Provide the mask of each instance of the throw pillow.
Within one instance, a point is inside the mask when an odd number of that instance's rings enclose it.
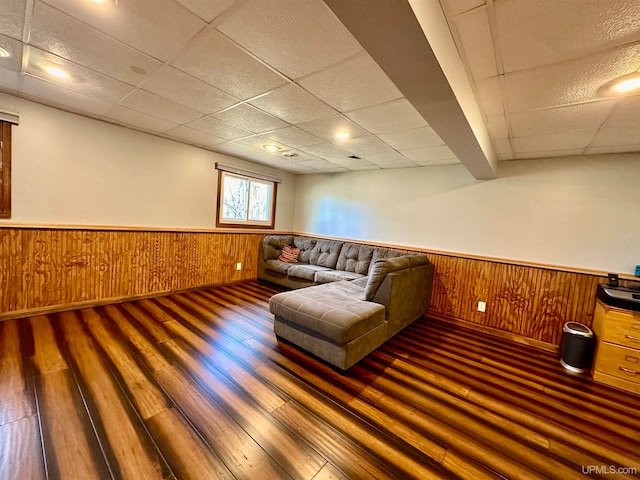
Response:
[[[297,263],[297,260],[300,253],[300,249],[292,247],[288,245],[284,245],[278,259],[280,261],[288,263]]]

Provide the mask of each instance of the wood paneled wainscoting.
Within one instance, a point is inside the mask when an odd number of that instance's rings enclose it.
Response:
[[[564,271],[551,268],[504,263],[494,260],[486,260],[428,253],[429,258],[435,265],[435,281],[429,314],[451,319],[457,319],[556,346],[560,344],[564,322],[575,321],[591,327],[595,303],[596,285],[605,279],[604,275]],[[485,313],[477,311],[478,301],[486,302]]]
[[[2,227],[0,231],[0,319],[17,317],[51,311],[57,307],[82,306],[166,293],[170,291],[256,278],[258,246],[265,233],[170,231],[142,231],[130,229],[14,228]],[[242,270],[236,270],[236,262],[242,262]]]

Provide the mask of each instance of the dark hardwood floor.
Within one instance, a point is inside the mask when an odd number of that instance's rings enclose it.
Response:
[[[0,479],[199,478],[290,479],[560,478],[638,478],[640,467],[640,398],[564,372],[555,355],[430,318],[422,318],[343,375],[274,337],[267,299],[277,290],[252,281],[151,299],[0,323]]]

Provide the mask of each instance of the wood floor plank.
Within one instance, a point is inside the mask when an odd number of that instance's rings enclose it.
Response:
[[[23,343],[19,334],[18,320],[0,322],[0,426],[32,415],[35,411],[33,393],[26,376],[23,354]]]
[[[275,339],[268,299],[280,290],[251,280],[131,302],[0,323],[0,478],[6,479],[224,478],[325,480],[332,479],[497,479],[640,478],[640,397],[595,382],[587,375],[570,375],[559,365],[557,354],[495,336],[466,325],[433,318],[422,317],[346,372],[340,372],[296,347]]]
[[[44,480],[46,476],[42,451],[40,431],[36,414],[10,423],[0,426],[0,478],[7,480],[20,480],[24,479],[37,480]]]
[[[64,336],[74,370],[77,372],[79,385],[86,393],[85,398],[93,423],[103,440],[102,445],[111,469],[123,478],[136,479],[141,478],[150,479],[167,477],[170,473],[168,466],[141,421],[97,350],[92,339],[83,328],[75,311],[57,315],[56,321]]]
[[[85,478],[98,479],[110,479],[111,477],[104,455],[74,378],[70,370],[66,369],[36,377],[36,389],[48,478],[65,479]]]
[[[147,426],[163,453],[167,462],[178,479],[201,480],[212,480],[217,479],[230,480],[235,478],[219,458],[202,440],[179,413],[173,408],[162,412],[146,421]]]

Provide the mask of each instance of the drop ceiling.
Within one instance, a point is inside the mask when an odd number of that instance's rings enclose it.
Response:
[[[412,77],[409,63],[400,77],[397,69],[370,47],[365,36],[342,16],[336,1],[306,0],[105,0],[103,4],[85,0],[0,0],[0,45],[10,56],[0,58],[0,91],[62,109],[300,174],[415,167],[465,162],[457,137],[437,122],[426,120],[430,111],[438,108],[438,98],[421,101],[414,93],[424,80],[418,73]],[[599,88],[616,77],[640,71],[640,2],[633,0],[423,0],[438,7],[447,33],[421,32],[430,43],[449,40],[464,71],[491,147],[485,154],[503,160],[589,154],[640,151],[640,94],[613,98],[600,95]],[[349,1],[362,6],[363,16],[376,17],[376,2]],[[54,78],[43,69],[52,64],[67,70],[69,78]],[[402,24],[389,25],[387,36],[402,35]],[[350,138],[341,140],[334,137],[337,131],[349,132]],[[269,144],[279,147],[275,153],[263,149]],[[395,63],[405,61],[400,50]]]

